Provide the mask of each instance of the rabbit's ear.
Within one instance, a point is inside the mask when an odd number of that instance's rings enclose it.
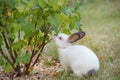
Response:
[[[84,37],[85,36],[85,32],[81,31],[82,32],[78,32],[73,34],[68,38],[68,42],[72,43]]]

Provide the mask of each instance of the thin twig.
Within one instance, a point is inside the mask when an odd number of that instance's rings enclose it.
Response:
[[[45,45],[51,41],[52,39],[53,38],[49,39],[46,43],[45,41]]]
[[[13,50],[15,57],[15,61],[16,59],[18,55],[17,56],[17,51],[15,50]]]
[[[20,29],[18,32],[18,41],[20,41]]]
[[[10,60],[5,54],[2,49],[0,49],[1,53],[0,54],[10,63],[11,67],[15,70],[14,65]]]
[[[58,32],[61,31],[62,27],[64,24],[63,22],[58,28]]]
[[[6,38],[4,33],[2,31],[3,38],[7,49],[9,49],[9,46]]]
[[[15,61],[17,57],[17,53],[15,49],[14,51],[11,47],[10,49],[12,50],[11,54],[15,55],[14,56]],[[9,44],[13,43],[14,40],[13,40],[9,38],[8,40]],[[9,33],[8,30],[7,33]]]
[[[15,61],[14,57],[12,53],[12,50],[9,46],[7,39],[5,35],[6,34],[2,32],[3,38],[7,49],[11,58],[14,64],[15,62]]]

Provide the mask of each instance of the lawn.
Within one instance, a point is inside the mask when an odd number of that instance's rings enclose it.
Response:
[[[85,3],[87,4],[83,5],[83,8],[81,12],[81,18],[83,26],[83,30],[85,30],[87,34],[85,40],[83,40],[83,44],[84,44],[88,46],[95,51],[100,60],[100,72],[99,70],[98,75],[93,78],[91,78],[91,80],[95,79],[96,80],[120,80],[120,62],[120,4],[119,6],[120,1],[118,0],[112,0],[114,1],[108,0],[100,0],[90,3]]]
[[[83,31],[87,32],[86,33],[86,37],[85,37],[81,40],[76,43],[81,44],[82,44],[87,46],[93,50],[99,58],[100,60],[100,69],[97,74],[92,77],[88,78],[88,77],[79,78],[72,75],[69,75],[65,73],[63,73],[58,77],[55,79],[62,80],[97,80],[120,80],[120,1],[118,0],[85,0],[85,3],[84,1],[82,5],[81,3],[81,22],[83,26],[82,27]],[[51,50],[53,51],[55,48]]]

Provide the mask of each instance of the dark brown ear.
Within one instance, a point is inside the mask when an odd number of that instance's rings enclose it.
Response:
[[[85,36],[85,32],[81,31],[73,34],[68,38],[68,42],[72,43],[84,37]]]

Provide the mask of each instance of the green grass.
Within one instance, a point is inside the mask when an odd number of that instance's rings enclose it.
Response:
[[[118,0],[89,0],[92,2],[88,2],[88,0],[81,5],[81,22],[83,25],[82,29],[86,32],[86,37],[84,38],[80,41],[77,43],[85,45],[92,49],[96,54],[99,57],[100,61],[100,69],[96,75],[92,77],[88,78],[85,77],[81,78],[69,74],[63,73],[62,72],[60,76],[55,79],[60,80],[120,80],[120,1]],[[49,47],[49,53],[53,53],[49,55],[52,55],[56,56],[58,55],[54,55],[57,53],[55,48],[51,47],[50,49]],[[55,49],[55,53],[54,51]]]

